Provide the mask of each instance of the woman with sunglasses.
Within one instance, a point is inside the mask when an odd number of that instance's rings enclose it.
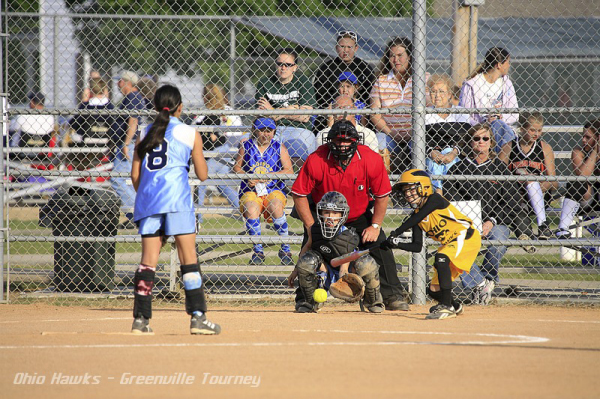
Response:
[[[488,180],[468,181],[446,180],[443,185],[445,197],[451,201],[466,201],[477,200],[481,201],[482,219],[482,238],[490,240],[507,240],[510,233],[509,227],[510,221],[520,219],[515,216],[518,205],[512,196],[517,190],[512,182],[505,182]],[[463,149],[466,157],[451,167],[447,175],[484,175],[488,176],[503,175],[512,175],[505,163],[500,160],[492,149],[496,143],[490,124],[485,123],[473,126],[466,135],[467,142]],[[480,269],[475,263],[468,274],[463,274],[461,278],[463,287],[472,291],[471,303],[485,305],[489,303],[495,286],[499,281],[498,271],[501,261],[507,250],[507,246],[488,246]],[[521,230],[517,233],[520,239],[529,239],[529,237],[520,234],[526,226],[520,226]],[[520,230],[518,226],[514,230]]]
[[[293,49],[281,49],[275,62],[276,70],[275,75],[261,79],[257,86],[256,98],[258,110],[311,110],[316,107],[313,85],[306,76],[298,72],[298,55]],[[277,130],[274,138],[286,146],[295,165],[299,169],[310,153],[316,149],[316,139],[312,131],[311,113],[307,112],[306,114],[282,115],[270,115],[277,123]]]

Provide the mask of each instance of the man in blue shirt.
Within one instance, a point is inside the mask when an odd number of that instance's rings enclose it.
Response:
[[[140,116],[119,115],[115,118],[115,122],[112,127],[112,132],[111,137],[114,145],[113,160],[113,171],[130,173],[132,165],[132,161]],[[145,101],[138,89],[137,85],[139,78],[136,73],[129,71],[124,71],[121,75],[118,82],[118,86],[124,97],[118,107],[119,110],[145,110]],[[120,197],[122,202],[122,207],[127,208],[126,213],[128,221],[120,227],[135,229],[135,226],[132,221],[135,198],[135,191],[131,185],[127,185],[127,178],[121,177],[113,177],[110,181],[113,188]]]

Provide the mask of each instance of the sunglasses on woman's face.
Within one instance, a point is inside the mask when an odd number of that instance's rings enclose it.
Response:
[[[290,68],[296,65],[295,63],[286,63],[277,61],[276,64],[279,67],[283,67]]]
[[[476,136],[478,137],[473,137],[473,139],[472,140],[476,142],[480,141],[484,141],[485,142],[490,141],[490,137],[482,136]]]

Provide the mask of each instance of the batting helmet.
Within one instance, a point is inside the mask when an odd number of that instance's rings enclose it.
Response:
[[[327,144],[335,158],[339,161],[345,161],[351,159],[356,151],[360,138],[360,136],[355,127],[349,120],[341,120],[336,122],[335,122],[329,131],[327,137]],[[335,143],[335,138],[338,138],[350,141],[350,145],[346,144],[340,145]]]
[[[333,238],[346,221],[349,213],[349,206],[345,197],[341,193],[334,191],[330,191],[325,194],[317,204],[317,214],[322,233],[324,238],[329,239]],[[332,211],[341,213],[340,217],[325,216],[321,213],[324,211]]]
[[[398,181],[393,188],[396,192],[400,191],[402,195],[400,197],[409,205],[413,208],[417,208],[421,201],[412,202],[410,199],[410,193],[407,192],[408,187],[415,187],[417,195],[422,199],[427,197],[433,194],[433,187],[430,176],[426,171],[418,169],[412,169],[403,173]]]

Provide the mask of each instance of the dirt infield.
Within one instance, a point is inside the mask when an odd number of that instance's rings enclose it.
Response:
[[[220,336],[200,337],[188,335],[189,319],[181,310],[156,310],[151,324],[155,331],[153,336],[134,336],[127,333],[131,324],[130,310],[120,310],[34,305],[0,305],[0,398],[134,398],[149,397],[172,398],[417,398],[600,398],[600,386],[597,381],[600,364],[600,308],[535,306],[509,306],[469,307],[459,318],[440,321],[424,321],[426,306],[413,306],[409,313],[387,312],[381,315],[360,314],[355,306],[326,307],[320,314],[294,314],[287,308],[218,308],[211,311],[210,318],[224,327]]]

